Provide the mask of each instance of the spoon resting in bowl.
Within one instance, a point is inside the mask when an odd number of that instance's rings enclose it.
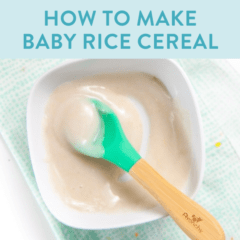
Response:
[[[102,102],[96,99],[89,99],[89,101],[95,108],[99,118],[98,122],[99,126],[92,137],[93,138],[80,142],[75,139],[68,138],[68,140],[73,147],[80,153],[93,157],[102,158],[116,165],[127,172],[153,196],[163,207],[178,225],[185,233],[189,237],[194,240],[225,240],[225,235],[223,229],[215,218],[211,214],[198,204],[173,186],[151,167],[138,153],[133,147],[126,137],[124,133],[118,118],[111,108]]]

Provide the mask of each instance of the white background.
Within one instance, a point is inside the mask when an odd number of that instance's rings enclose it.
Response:
[[[21,173],[14,159],[9,151],[0,134],[0,239],[7,240],[54,240],[56,239],[37,203],[34,198]],[[235,69],[240,73],[240,59],[232,59],[228,60]]]

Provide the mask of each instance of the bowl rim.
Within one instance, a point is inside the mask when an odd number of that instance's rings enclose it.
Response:
[[[165,60],[172,63],[179,71],[182,75],[186,83],[192,98],[197,118],[196,118],[199,129],[199,134],[201,146],[201,168],[199,172],[199,177],[195,188],[193,192],[190,197],[192,200],[196,196],[202,184],[204,175],[205,167],[205,152],[204,137],[202,121],[200,110],[197,99],[196,94],[190,81],[187,75],[180,65],[175,60],[169,59],[153,59],[156,60]],[[106,60],[104,59],[69,59],[64,62],[52,68],[39,77],[35,82],[32,88],[28,99],[27,108],[27,118],[26,122],[27,128],[27,135],[30,154],[30,158],[33,166],[31,149],[32,143],[29,138],[29,125],[31,125],[30,116],[30,110],[34,94],[39,85],[42,81],[44,79],[53,72],[57,71],[63,67],[66,67],[74,63],[82,62],[92,60]],[[101,227],[103,226],[98,227],[94,226],[95,227],[81,227],[77,224],[70,224],[66,222],[62,219],[60,219],[48,208],[55,218],[59,221],[71,227],[92,230],[97,230],[110,229],[127,227],[141,224],[154,221],[159,219],[164,218],[169,215],[160,216],[162,217],[154,216],[153,215],[152,220],[145,221],[141,219],[131,224],[114,224],[108,227]],[[45,202],[45,200],[42,195],[40,188],[39,187],[39,192],[45,204],[48,206]],[[125,59],[128,60],[140,60],[138,59]],[[118,60],[125,60],[123,59],[115,59]],[[149,59],[141,59],[144,60],[151,60]],[[38,182],[36,178],[37,186]],[[34,166],[33,169],[34,172]]]

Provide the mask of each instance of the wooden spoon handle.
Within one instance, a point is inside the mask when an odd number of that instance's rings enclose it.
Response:
[[[202,207],[194,201],[177,189],[156,172],[145,160],[141,159],[131,168],[129,172],[131,176],[145,188],[164,208],[179,226],[191,239],[196,240],[224,240],[225,236],[224,232],[217,220],[207,211]]]

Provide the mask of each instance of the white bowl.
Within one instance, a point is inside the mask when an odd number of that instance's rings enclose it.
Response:
[[[185,192],[189,197],[193,198],[198,191],[203,178],[204,168],[205,163],[203,134],[199,110],[193,89],[186,75],[179,65],[173,61],[164,59],[117,59],[115,60],[109,59],[97,60],[74,60],[58,66],[45,74],[36,81],[29,98],[27,112],[27,123],[28,139],[32,164],[38,186],[43,199],[51,213],[60,221],[65,224],[76,228],[87,229],[102,229],[122,227],[143,223],[155,220],[166,216],[166,212],[162,212],[161,207],[156,207],[147,211],[137,212],[131,212],[122,214],[84,213],[78,211],[70,208],[64,204],[53,190],[49,180],[47,163],[43,161],[45,155],[45,151],[41,133],[41,126],[45,105],[50,95],[54,89],[63,83],[87,76],[104,72],[135,71],[148,73],[153,75],[160,79],[165,85],[173,98],[177,98],[184,109],[187,109],[190,115],[191,129],[191,145],[193,154],[191,171]]]

